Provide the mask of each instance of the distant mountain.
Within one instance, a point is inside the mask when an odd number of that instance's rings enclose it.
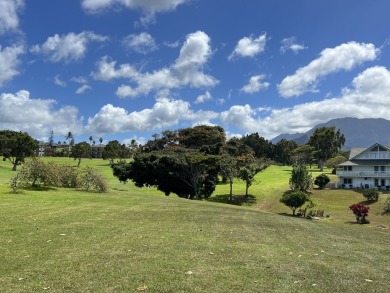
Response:
[[[325,123],[316,126],[304,134],[295,133],[297,134],[282,134],[272,139],[272,143],[276,143],[282,139],[292,140],[296,141],[299,145],[307,143],[310,137],[317,128],[334,126],[344,134],[346,138],[346,142],[343,149],[350,149],[354,147],[369,147],[375,143],[379,143],[390,147],[390,121],[385,119],[379,118],[375,119],[371,118],[362,119],[352,118],[341,118],[337,119],[333,119]]]

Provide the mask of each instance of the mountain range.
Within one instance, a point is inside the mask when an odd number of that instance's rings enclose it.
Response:
[[[379,143],[390,147],[390,121],[382,118],[367,118],[363,119],[353,118],[339,118],[337,119],[333,119],[325,123],[319,124],[314,127],[305,133],[285,134],[281,134],[272,139],[272,143],[276,143],[283,139],[296,141],[300,145],[307,143],[310,137],[317,128],[334,126],[344,134],[346,141],[343,149],[348,150],[354,147],[368,147],[376,143]]]

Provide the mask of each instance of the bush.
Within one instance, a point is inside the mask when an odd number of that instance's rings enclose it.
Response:
[[[385,202],[384,208],[382,214],[390,214],[390,196],[388,196]]]
[[[301,207],[305,202],[310,201],[310,198],[308,194],[304,192],[298,191],[288,191],[286,192],[285,192],[280,200],[280,202],[284,204],[289,207],[292,211],[293,212],[293,216],[295,216],[295,213],[296,209]]]
[[[12,177],[9,183],[14,193],[16,193],[19,187],[33,187],[42,185],[53,187],[76,188],[80,188],[85,187],[88,191],[94,189],[100,192],[106,192],[108,189],[107,183],[105,179],[98,171],[88,167],[82,170],[68,165],[61,165],[51,162],[46,164],[37,158],[34,158],[27,161],[16,175]]]
[[[330,181],[329,177],[325,174],[320,174],[322,175],[317,176],[314,181],[314,184],[318,186],[321,189],[323,189]]]
[[[356,223],[365,224],[370,222],[366,219],[367,215],[368,217],[369,207],[359,203],[355,204],[354,204],[349,207],[352,211],[356,217]]]
[[[96,170],[90,167],[87,167],[82,170],[80,179],[81,183],[82,186],[86,188],[87,191],[91,191],[89,190],[94,189],[100,192],[106,192],[108,189],[106,181],[102,175]]]
[[[379,198],[379,192],[377,190],[371,189],[366,189],[368,190],[364,190],[362,194],[368,201],[373,201],[377,202]]]
[[[299,191],[304,192],[308,191],[312,189],[312,184],[313,184],[311,175],[308,171],[305,165],[297,165],[293,167],[293,168],[290,180],[289,181],[290,187],[292,191]]]

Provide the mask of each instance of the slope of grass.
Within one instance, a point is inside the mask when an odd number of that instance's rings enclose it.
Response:
[[[322,206],[329,205],[341,219],[330,223],[323,221],[313,221],[272,213],[260,212],[259,208],[277,209],[282,213],[290,211],[278,202],[279,194],[288,188],[289,170],[283,167],[273,166],[257,176],[257,183],[249,189],[256,199],[256,203],[249,207],[180,199],[175,196],[166,197],[154,189],[137,189],[132,184],[122,185],[113,178],[106,162],[101,160],[83,160],[82,165],[87,164],[101,169],[107,178],[111,187],[110,193],[102,194],[61,188],[43,191],[25,190],[14,195],[6,184],[12,174],[7,163],[0,163],[0,248],[0,286],[4,292],[138,292],[146,286],[150,292],[389,292],[388,277],[390,270],[390,232],[386,229],[369,229],[367,225],[344,224],[342,207],[350,200],[349,196],[361,197],[350,192],[325,190],[313,194]],[[235,188],[244,194],[244,186],[239,181]],[[71,164],[75,163],[67,158],[57,161]],[[348,220],[354,219],[352,213],[348,211]],[[224,186],[220,185],[216,191],[223,192]]]

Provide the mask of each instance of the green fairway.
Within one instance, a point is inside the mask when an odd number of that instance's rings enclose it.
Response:
[[[375,225],[381,218],[386,226],[389,222],[389,216],[369,215],[369,219],[375,223],[367,225],[352,224],[353,215],[348,209],[348,202],[363,201],[363,197],[356,192],[341,190],[314,190],[313,195],[320,206],[332,215],[328,220],[312,221],[289,216],[290,210],[278,202],[281,193],[288,188],[289,167],[273,166],[258,175],[257,182],[249,189],[255,200],[251,205],[237,206],[205,201],[192,201],[178,198],[174,194],[167,198],[154,189],[139,189],[130,184],[122,185],[113,176],[106,160],[83,160],[81,164],[99,168],[109,181],[110,191],[104,194],[71,189],[27,190],[14,194],[6,184],[12,175],[10,163],[0,162],[0,219],[2,224],[0,230],[0,286],[3,292],[140,292],[147,287],[148,292],[389,292],[388,277],[390,273],[390,234],[388,229],[379,228]],[[237,182],[233,187],[236,195],[244,194],[244,183]],[[215,193],[216,197],[227,193],[228,185],[219,185]],[[55,161],[75,165],[74,160],[63,158]],[[380,206],[380,202],[371,205],[373,210]]]

